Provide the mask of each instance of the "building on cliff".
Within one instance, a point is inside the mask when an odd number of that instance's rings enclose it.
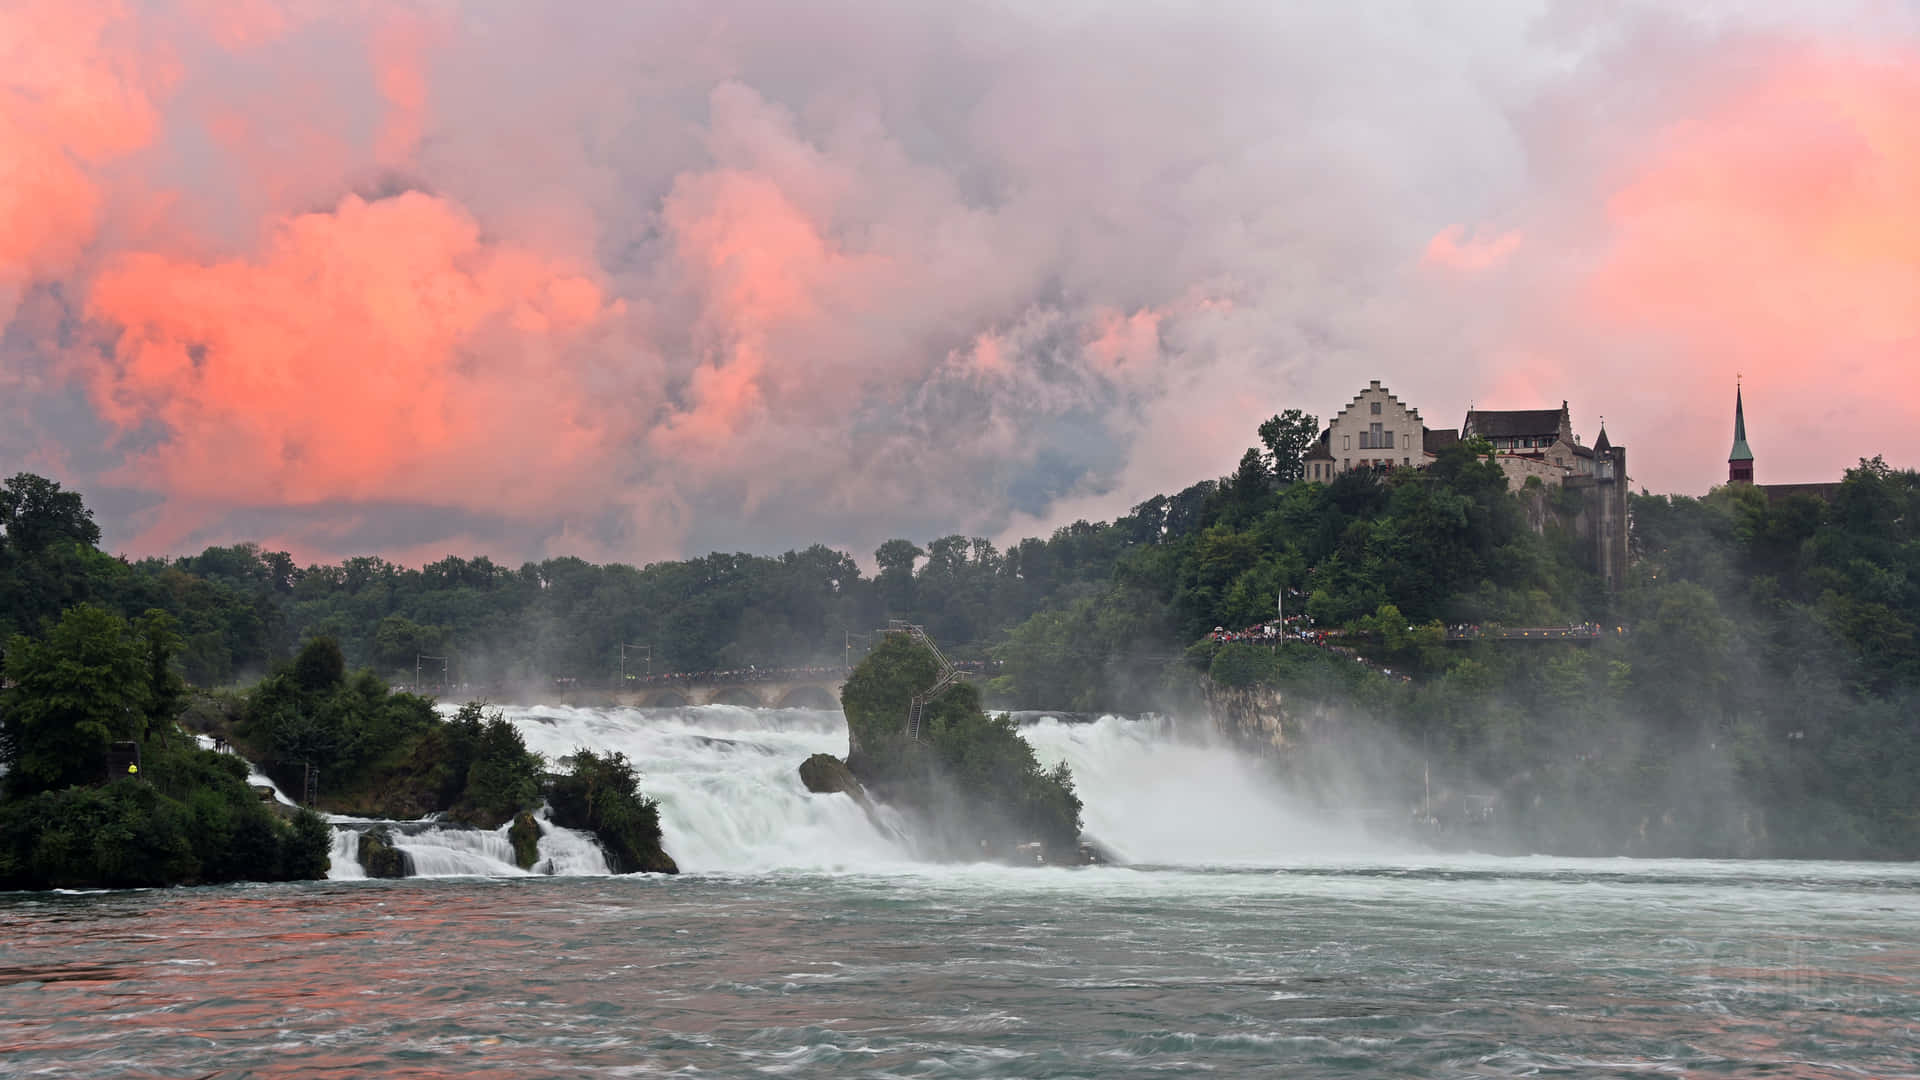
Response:
[[[1454,431],[1433,431],[1426,427],[1417,409],[1401,401],[1378,380],[1372,380],[1332,420],[1303,458],[1303,476],[1307,481],[1326,482],[1343,472],[1358,468],[1386,469],[1422,466],[1431,462],[1441,449],[1460,440]]]
[[[1612,443],[1603,425],[1592,448],[1582,444],[1572,427],[1568,402],[1564,400],[1559,410],[1468,410],[1461,429],[1462,438],[1481,438],[1490,443],[1511,491],[1521,492],[1534,477],[1545,488],[1562,488],[1579,493],[1578,510],[1558,509],[1564,524],[1584,542],[1591,566],[1614,591],[1622,586],[1630,552],[1629,489],[1625,447]],[[1544,499],[1538,513],[1529,516],[1539,529],[1545,527]]]
[[[1567,401],[1559,409],[1505,411],[1469,410],[1459,432],[1426,428],[1418,410],[1401,400],[1377,380],[1372,380],[1330,422],[1302,459],[1302,477],[1309,482],[1328,482],[1345,472],[1361,468],[1381,470],[1424,467],[1448,447],[1475,436],[1487,440],[1512,492],[1524,492],[1533,477],[1541,484],[1533,499],[1528,519],[1536,529],[1544,529],[1549,516],[1557,517],[1583,544],[1591,566],[1615,591],[1623,585],[1630,549],[1626,448],[1612,443],[1603,424],[1593,447],[1583,445],[1573,431]],[[1578,493],[1578,500],[1546,498],[1554,487]]]
[[[1519,490],[1530,476],[1537,476],[1546,484],[1560,485],[1573,476],[1592,476],[1596,470],[1595,449],[1582,445],[1572,429],[1568,404],[1564,399],[1560,410],[1468,410],[1461,430],[1462,438],[1484,437],[1493,447],[1496,460],[1507,477],[1510,490]]]

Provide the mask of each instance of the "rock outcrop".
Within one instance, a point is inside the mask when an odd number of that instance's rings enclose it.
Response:
[[[874,799],[856,777],[845,762],[828,754],[820,753],[811,756],[802,763],[798,771],[803,784],[808,791],[818,794],[844,793],[854,800],[877,830],[888,834],[899,835],[899,827],[888,821],[879,811]]]
[[[865,790],[845,762],[828,754],[816,753],[805,760],[799,767],[800,778],[808,791],[821,794],[846,793],[865,806],[871,805]]]
[[[507,835],[514,852],[515,863],[521,870],[531,870],[538,859],[539,825],[531,812],[523,811],[516,816]]]
[[[411,868],[406,854],[392,844],[390,833],[383,827],[376,827],[360,834],[358,846],[358,860],[367,876],[377,878],[401,878],[410,876]]]

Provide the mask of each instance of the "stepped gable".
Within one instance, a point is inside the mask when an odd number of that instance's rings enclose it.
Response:
[[[1368,391],[1379,391],[1384,394],[1386,400],[1404,408],[1411,418],[1420,421],[1419,411],[1403,402],[1394,394],[1382,386],[1379,379],[1369,381],[1369,386],[1360,393],[1355,395],[1352,400],[1337,413],[1328,427],[1329,433],[1340,419],[1359,406]]]

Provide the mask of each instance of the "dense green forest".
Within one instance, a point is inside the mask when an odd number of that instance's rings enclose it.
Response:
[[[1497,535],[1482,535],[1494,514],[1455,525],[1465,498],[1482,507],[1506,498],[1495,469],[1472,490],[1394,487],[1357,473],[1330,486],[1276,483],[1273,455],[1251,450],[1238,474],[1144,502],[1114,523],[1077,523],[1001,551],[986,539],[947,535],[924,545],[890,539],[874,552],[877,573],[865,575],[850,555],[819,546],[775,556],[721,553],[638,568],[559,558],[508,569],[485,558],[449,557],[413,570],[370,556],[302,568],[289,555],[242,544],[178,558],[126,561],[98,550],[99,532],[78,496],[36,476],[18,475],[0,491],[8,538],[0,546],[0,634],[30,630],[83,599],[128,614],[163,609],[180,624],[182,671],[196,687],[249,682],[317,636],[338,640],[350,670],[368,666],[390,680],[411,682],[419,655],[448,657],[453,682],[485,686],[538,685],[555,678],[612,682],[621,668],[621,643],[645,646],[653,672],[837,664],[891,618],[919,622],[954,655],[980,659],[1036,614],[1058,620],[1120,607],[1126,622],[1088,636],[1087,646],[1149,641],[1155,654],[1179,649],[1216,623],[1241,624],[1264,616],[1281,581],[1314,591],[1316,617],[1335,624],[1391,598],[1415,614],[1444,609],[1456,588],[1481,589],[1456,607],[1475,614],[1550,617],[1595,603],[1595,588],[1557,548],[1500,516]],[[639,654],[629,649],[628,671],[643,670]]]
[[[121,560],[98,550],[99,533],[77,495],[25,474],[0,487],[0,627],[33,638],[80,602],[131,620],[164,612],[180,642],[172,662],[195,686],[256,681],[318,637],[338,640],[346,667],[410,680],[417,655],[448,656],[454,682],[486,688],[538,687],[555,678],[612,682],[624,643],[646,647],[653,672],[822,664],[858,657],[890,618],[922,623],[953,656],[999,661],[985,696],[1003,705],[1077,710],[1190,708],[1219,690],[1264,686],[1283,695],[1300,740],[1293,767],[1335,752],[1390,804],[1493,796],[1526,843],[1564,850],[1920,854],[1920,638],[1920,477],[1873,459],[1850,471],[1834,497],[1773,500],[1754,486],[1721,487],[1703,499],[1642,495],[1632,498],[1634,561],[1623,589],[1610,592],[1590,570],[1551,490],[1510,492],[1483,444],[1460,443],[1426,469],[1346,473],[1328,485],[1297,480],[1304,417],[1271,420],[1233,474],[1144,502],[1112,523],[1077,523],[1003,551],[977,537],[885,542],[867,576],[849,555],[819,546],[778,556],[721,554],[636,568],[556,558],[511,569],[484,559],[449,558],[413,570],[370,557],[301,568],[289,556],[242,544],[175,559]],[[1289,605],[1370,663],[1325,648],[1219,645],[1207,631],[1266,620],[1283,589]],[[1439,625],[1555,625],[1588,621],[1629,631],[1577,646],[1443,641]],[[1320,761],[1311,776],[1326,784],[1342,770]]]

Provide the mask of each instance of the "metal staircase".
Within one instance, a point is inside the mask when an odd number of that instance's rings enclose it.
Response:
[[[940,676],[934,684],[911,699],[906,725],[907,738],[917,741],[920,737],[926,706],[943,691],[965,677],[965,673],[954,667],[921,626],[900,620],[891,620],[888,629],[888,633],[907,633],[931,653],[940,667]]]

